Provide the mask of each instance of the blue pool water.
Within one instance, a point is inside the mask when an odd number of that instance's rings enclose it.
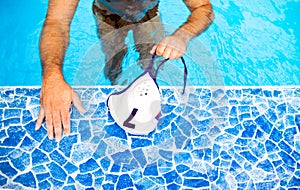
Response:
[[[72,24],[70,45],[65,59],[64,72],[66,79],[79,94],[87,110],[82,116],[74,107],[71,111],[71,133],[69,137],[65,137],[58,143],[47,138],[45,127],[35,132],[34,127],[40,107],[39,98],[41,79],[41,71],[38,47],[38,42],[47,6],[47,0],[25,1],[17,1],[0,1],[0,59],[1,63],[0,72],[0,189],[156,189],[211,189],[215,190],[234,189],[300,189],[300,88],[299,84],[300,50],[300,25],[297,15],[300,10],[300,1],[294,0],[284,1],[224,1],[212,0],[216,18],[209,29],[191,42],[185,56],[188,66],[189,74],[186,95],[180,95],[182,80],[174,81],[172,74],[183,74],[180,65],[175,61],[165,66],[160,75],[162,103],[162,115],[156,129],[147,136],[135,136],[124,132],[114,121],[106,107],[106,101],[109,94],[115,90],[103,76],[104,55],[101,51],[101,45],[95,31],[95,25],[89,1],[81,1]],[[188,13],[183,3],[167,0],[160,3],[161,17],[167,33],[171,32],[183,22]],[[129,53],[124,61],[124,68],[129,70],[134,68],[137,58],[134,48],[130,48]],[[132,38],[130,33],[125,41],[130,46]],[[171,85],[179,85],[179,89]]]

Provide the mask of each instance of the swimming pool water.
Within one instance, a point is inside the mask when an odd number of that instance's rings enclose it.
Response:
[[[222,80],[222,85],[241,85],[245,86],[270,85],[299,85],[300,41],[300,26],[297,14],[300,10],[299,0],[281,1],[253,1],[246,3],[239,1],[224,1],[212,0],[215,16],[214,22],[206,32],[192,41],[185,57],[194,59],[188,63],[190,73],[189,78],[192,85],[220,85],[219,80],[202,80],[210,76],[202,76],[217,74]],[[47,0],[31,1],[21,1],[17,3],[13,1],[1,1],[0,12],[1,25],[0,30],[1,37],[0,44],[0,58],[2,65],[0,69],[0,86],[21,85],[41,85],[41,69],[38,48],[39,37],[47,6]],[[108,81],[104,79],[103,74],[104,56],[97,46],[100,42],[97,37],[95,23],[91,9],[92,1],[81,1],[72,24],[70,45],[65,60],[64,71],[67,81],[74,85],[94,85],[94,83],[82,76],[76,74],[84,71],[77,71],[88,62],[91,62],[89,54],[97,55],[97,61],[93,62],[95,68],[99,69],[100,77],[97,85],[109,85]],[[178,26],[184,22],[188,15],[188,10],[181,1],[166,1],[160,3],[160,13],[166,31],[171,32]],[[131,53],[128,58],[131,65],[135,64],[135,54]],[[199,55],[199,47],[205,51]],[[213,65],[212,69],[207,65]]]
[[[300,9],[300,1],[295,0],[281,1],[224,1],[212,0],[215,12],[215,21],[207,31],[190,43],[185,58],[188,64],[189,74],[187,93],[182,96],[177,92],[182,90],[182,81],[180,76],[177,82],[172,75],[182,74],[181,66],[174,61],[164,67],[160,76],[162,100],[162,115],[158,126],[150,135],[136,136],[126,133],[115,123],[106,107],[106,101],[110,93],[115,90],[103,76],[102,71],[104,57],[99,40],[96,35],[90,1],[81,1],[72,24],[70,45],[65,59],[64,72],[67,80],[79,94],[87,110],[84,116],[72,107],[71,114],[71,133],[69,137],[65,137],[58,143],[47,138],[45,127],[38,131],[33,130],[40,106],[39,98],[41,79],[41,70],[38,49],[38,41],[47,5],[47,0],[31,1],[0,1],[0,37],[0,185],[1,189],[136,189],[211,189],[215,190],[232,189],[300,189],[300,124],[299,49],[300,29],[297,14]],[[171,32],[182,23],[189,12],[181,1],[165,0],[160,3],[161,17],[167,32]],[[123,64],[126,71],[133,69],[138,56],[132,47]],[[132,44],[131,32],[125,42]]]

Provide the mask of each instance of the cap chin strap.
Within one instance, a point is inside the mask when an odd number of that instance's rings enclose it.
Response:
[[[182,94],[186,93],[185,92],[187,80],[187,75],[188,73],[185,61],[183,57],[181,57],[181,60],[184,66],[184,86]],[[169,59],[164,59],[166,60],[161,61],[158,65],[156,70],[152,77],[155,81],[158,73],[158,71],[162,65],[166,63]],[[154,61],[156,57],[156,53],[154,53],[152,57],[152,59],[146,70],[147,71],[150,73],[152,73],[152,68],[154,65]]]

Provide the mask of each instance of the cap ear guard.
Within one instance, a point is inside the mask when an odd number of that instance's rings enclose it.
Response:
[[[146,135],[152,131],[156,128],[161,111],[161,97],[160,93],[159,88],[156,81],[157,71],[168,59],[163,60],[158,66],[157,70],[153,75],[152,69],[156,55],[154,54],[148,68],[127,87],[123,90],[112,94],[108,97],[107,104],[110,112],[117,124],[127,132],[137,135]],[[184,79],[184,88],[183,93],[184,93],[186,85],[187,70],[183,57],[182,60],[185,68]]]

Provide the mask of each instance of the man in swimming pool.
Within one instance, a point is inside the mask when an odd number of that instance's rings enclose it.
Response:
[[[66,135],[70,134],[70,115],[69,111],[71,103],[81,112],[85,111],[78,96],[66,82],[63,77],[62,68],[64,57],[69,41],[70,24],[77,7],[79,0],[49,0],[47,13],[40,40],[40,54],[42,65],[42,85],[40,102],[41,102],[40,112],[36,124],[36,131],[40,128],[44,120],[46,121],[47,132],[50,139],[56,138],[57,142],[61,139],[63,130]],[[129,26],[130,29],[136,29],[135,32],[140,33],[135,40],[142,39],[145,34],[149,36],[155,31],[160,32],[162,30],[158,14],[158,0],[95,0],[93,7],[93,11],[98,24],[98,33],[100,38],[104,41],[103,49],[106,54],[105,76],[109,78],[113,84],[120,73],[121,65],[119,61],[124,55],[126,49],[122,47],[114,48],[123,43],[125,35],[117,34],[118,39],[109,39],[108,34],[114,30]],[[154,39],[150,49],[146,45],[140,44],[136,42],[138,50],[142,56],[147,56],[148,52],[144,51],[151,50],[152,55],[154,53],[165,58],[174,59],[180,58],[186,50],[188,41],[203,32],[209,26],[213,19],[213,15],[212,6],[209,0],[183,0],[191,12],[186,22],[175,31],[172,35],[164,37],[161,40],[159,35]],[[115,44],[107,47],[104,44]]]

